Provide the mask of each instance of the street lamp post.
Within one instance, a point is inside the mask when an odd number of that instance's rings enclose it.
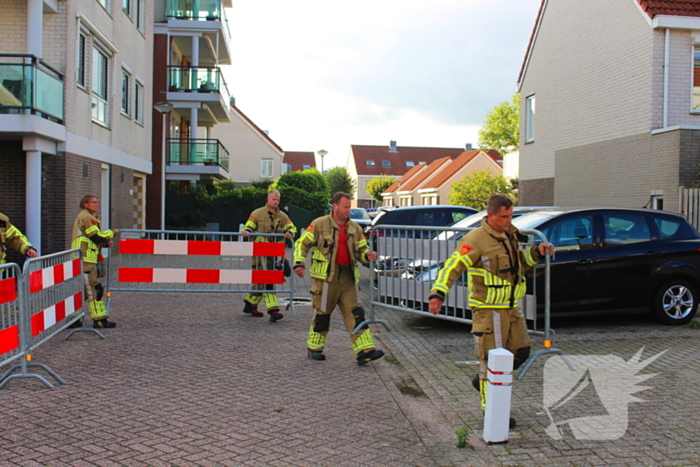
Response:
[[[168,101],[161,101],[153,105],[155,109],[162,114],[162,142],[161,165],[161,223],[160,221],[161,230],[165,230],[165,196],[166,174],[165,168],[166,166],[166,115],[175,108],[174,104]]]
[[[324,156],[328,154],[328,151],[322,149],[316,152],[320,156],[321,160],[321,174],[324,174],[324,167],[323,162]]]

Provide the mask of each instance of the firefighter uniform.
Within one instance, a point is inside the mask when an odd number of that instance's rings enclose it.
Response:
[[[77,216],[73,227],[71,248],[80,248],[83,258],[83,267],[86,298],[90,315],[94,322],[96,327],[102,327],[99,323],[107,323],[108,311],[103,299],[104,289],[99,280],[97,268],[101,248],[107,245],[116,234],[111,230],[101,231],[100,220],[91,214],[87,209],[83,209]]]
[[[7,247],[11,248],[21,254],[26,255],[27,251],[34,248],[28,240],[19,229],[12,225],[8,217],[0,213],[0,264],[4,264],[5,262]]]
[[[517,228],[511,225],[508,231],[502,235],[493,230],[487,223],[485,216],[481,226],[465,235],[439,272],[431,292],[430,298],[437,297],[444,301],[445,297],[453,283],[466,271],[468,275],[469,305],[472,311],[472,331],[475,347],[475,354],[480,360],[479,384],[482,407],[485,407],[485,401],[488,351],[494,348],[504,348],[514,353],[514,370],[529,358],[530,342],[524,317],[518,308],[518,301],[526,295],[526,284],[524,280],[524,270],[538,263],[542,259],[535,246],[524,251],[519,249],[519,242],[527,242],[527,237],[519,232]]]
[[[265,206],[252,212],[243,229],[248,232],[284,234],[288,232],[295,236],[297,229],[287,215],[278,208],[273,212]],[[275,321],[283,316],[279,312],[279,305],[273,284],[253,284],[252,289],[262,291],[249,293],[245,298],[245,312],[254,316],[263,316],[257,309],[260,300],[264,300],[267,311],[271,316],[271,320]],[[276,266],[274,257],[252,257],[252,266],[253,270],[275,270]],[[253,241],[260,242],[279,242],[285,240],[275,237],[257,236]]]
[[[311,356],[317,355],[319,360],[326,359],[321,354],[324,348],[332,311],[338,306],[352,341],[352,347],[361,365],[370,360],[362,357],[376,351],[371,331],[367,325],[355,335],[351,333],[359,324],[365,321],[365,312],[358,299],[357,286],[360,276],[358,261],[368,264],[369,248],[360,226],[350,219],[345,223],[345,231],[349,253],[349,264],[345,266],[337,265],[338,241],[341,228],[329,215],[315,219],[300,238],[296,241],[294,251],[294,268],[305,267],[306,257],[311,250],[311,266],[309,272],[312,278],[312,305],[315,311],[308,334],[307,346]]]

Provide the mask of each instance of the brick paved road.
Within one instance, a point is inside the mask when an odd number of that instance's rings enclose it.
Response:
[[[557,441],[544,432],[549,422],[543,411],[543,362],[535,364],[527,376],[514,387],[513,415],[520,421],[507,445],[485,447],[477,441],[481,423],[478,398],[469,381],[475,370],[458,366],[453,362],[472,358],[469,327],[389,310],[377,313],[394,327],[391,332],[375,327],[380,346],[388,351],[387,358],[363,368],[357,366],[339,316],[332,320],[325,363],[311,361],[306,358],[304,341],[311,315],[310,306],[297,306],[298,314],[275,324],[241,314],[241,296],[218,294],[117,293],[112,298],[115,329],[104,331],[108,338],[100,341],[92,334],[78,334],[69,341],[54,338],[38,349],[33,360],[47,364],[69,383],[49,390],[34,380],[14,380],[0,391],[0,465],[145,466],[398,466],[700,465],[700,418],[697,414],[700,331],[659,326],[644,316],[553,321],[558,333],[557,346],[569,354],[614,354],[627,360],[644,345],[643,360],[667,348],[667,352],[641,372],[660,374],[643,384],[651,388],[636,395],[647,402],[629,404],[629,426],[624,436],[614,441],[578,441],[569,432]],[[455,449],[455,432],[465,422],[471,427],[473,448]],[[308,284],[299,284],[300,291],[308,290]]]

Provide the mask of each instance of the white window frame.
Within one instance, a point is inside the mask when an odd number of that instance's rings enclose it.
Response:
[[[109,74],[111,56],[97,44],[93,43],[92,51],[91,70],[92,119],[104,125],[109,125],[109,105],[108,98],[110,89],[109,82]],[[97,82],[101,77],[104,81],[104,95],[101,95],[96,88]],[[98,73],[97,68],[101,60],[98,63],[100,56],[104,57],[104,68],[103,73]]]
[[[122,11],[123,11],[130,17],[132,17],[133,1],[134,0],[121,0],[122,6]]]
[[[111,4],[111,0],[97,0],[97,4],[98,2],[105,10],[109,11],[110,9]]]
[[[135,7],[134,18],[136,26],[139,31],[144,32],[144,10],[143,5],[145,2],[145,0],[132,0]]]
[[[535,104],[536,106],[535,94],[526,97],[526,106],[525,127],[525,142],[527,143],[535,141]]]
[[[129,117],[131,116],[131,111],[130,98],[132,93],[131,90],[132,76],[126,69],[122,68],[121,72],[120,85],[120,106],[122,115]]]
[[[77,51],[76,76],[76,81],[77,85],[83,88],[86,88],[86,67],[87,61],[88,39],[88,35],[82,31],[80,31],[78,36]]]
[[[144,123],[145,87],[142,81],[137,77],[134,80],[134,110],[133,114],[135,121],[143,125]]]
[[[261,162],[261,177],[264,178],[272,178],[273,174],[273,160],[271,159],[262,159]]]

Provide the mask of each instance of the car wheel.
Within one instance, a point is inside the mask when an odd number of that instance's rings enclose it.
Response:
[[[683,279],[673,279],[662,284],[657,291],[652,306],[652,311],[657,320],[665,324],[674,325],[680,325],[687,324],[694,316],[696,312],[698,304],[698,297],[697,287],[688,281]]]

